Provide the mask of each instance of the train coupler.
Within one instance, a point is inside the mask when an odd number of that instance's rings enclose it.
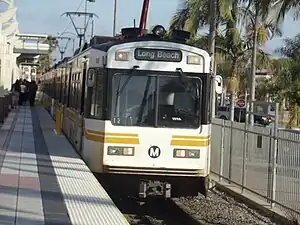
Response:
[[[162,196],[166,198],[170,198],[171,196],[171,184],[169,183],[157,181],[141,181],[139,187],[139,197],[141,198],[145,198],[148,196]]]

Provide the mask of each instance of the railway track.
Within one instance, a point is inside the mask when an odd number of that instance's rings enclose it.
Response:
[[[106,190],[109,195],[114,202],[127,219],[131,225],[203,225],[199,221],[195,220],[191,215],[180,208],[179,205],[174,202],[173,199],[153,198],[142,201],[136,197],[120,195],[122,192],[122,187],[117,187],[107,180],[104,176],[100,176],[96,175],[96,176],[101,184]]]
[[[131,225],[183,225],[187,224],[192,225],[201,225],[203,224],[196,220],[194,218],[179,207],[172,199],[168,200],[160,199],[153,199],[142,202],[135,198],[130,197],[126,198],[119,198],[119,199],[115,196],[111,196],[115,203],[126,217]]]
[[[200,195],[196,197],[184,198],[176,198],[167,200],[160,198],[153,198],[146,201],[141,201],[137,198],[130,196],[125,197],[120,194],[124,187],[120,186],[116,189],[115,186],[111,186],[109,182],[105,182],[105,180],[101,179],[101,184],[106,190],[114,202],[127,219],[131,225],[213,225],[217,224],[222,225],[284,225],[278,222],[273,221],[269,218],[262,215],[244,204],[237,201],[224,193],[214,190],[209,191],[207,199]]]

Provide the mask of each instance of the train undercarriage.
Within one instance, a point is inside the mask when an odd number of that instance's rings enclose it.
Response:
[[[168,198],[175,197],[181,197],[196,196],[200,193],[206,197],[207,195],[209,185],[208,184],[208,177],[187,177],[153,176],[140,176],[134,175],[112,174],[97,174],[101,182],[110,189],[120,194],[120,195],[137,197],[143,199],[154,197]]]

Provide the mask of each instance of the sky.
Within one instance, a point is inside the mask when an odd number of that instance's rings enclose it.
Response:
[[[75,33],[75,31],[72,25],[69,18],[65,16],[60,16],[67,11],[76,11],[80,4],[84,0],[15,0],[15,4],[17,8],[17,18],[19,25],[20,33],[47,34],[57,35],[57,33],[65,31]],[[113,25],[113,0],[96,0],[96,3],[88,3],[88,10],[98,15],[99,19],[95,19],[95,35],[112,35]],[[160,24],[167,28],[172,15],[176,12],[177,7],[180,0],[150,0],[148,19],[148,26]],[[124,27],[132,26],[135,18],[138,26],[143,0],[118,0],[117,15],[117,33]],[[292,37],[299,33],[300,33],[300,21],[293,21],[292,17],[288,16],[283,25],[283,37],[277,37],[267,43],[266,50],[271,53],[278,47],[282,45],[282,39],[286,37]],[[76,18],[74,22],[83,24],[83,18]],[[83,3],[79,11],[84,11],[84,5]],[[65,46],[63,42],[61,47]],[[72,34],[64,34],[69,36]],[[68,51],[72,51],[70,47]]]

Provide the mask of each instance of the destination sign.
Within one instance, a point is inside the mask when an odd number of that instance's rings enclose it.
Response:
[[[178,50],[174,50],[158,49],[136,48],[134,55],[136,60],[153,61],[157,61],[176,62],[181,62],[182,58],[182,52]]]

